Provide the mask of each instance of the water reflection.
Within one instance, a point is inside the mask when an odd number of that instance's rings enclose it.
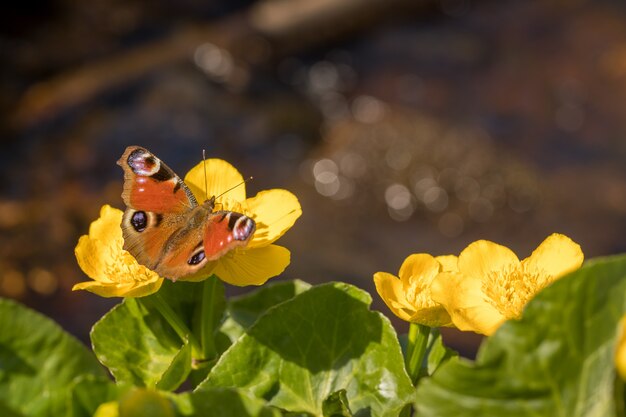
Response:
[[[334,199],[358,199],[361,194],[372,195],[371,201],[380,201],[386,205],[388,216],[395,221],[403,222],[413,217],[433,216],[440,233],[448,237],[458,237],[467,227],[468,222],[477,224],[489,222],[498,210],[521,214],[536,209],[541,201],[541,185],[530,168],[517,161],[508,164],[502,162],[512,157],[496,147],[491,138],[482,130],[471,126],[447,128],[421,115],[416,116],[399,109],[387,108],[395,116],[387,117],[382,113],[366,121],[356,119],[332,120],[324,140],[328,145],[324,157],[312,162],[309,175],[313,177],[316,191],[322,196]],[[354,180],[348,184],[347,178]],[[376,184],[386,184],[382,188]]]

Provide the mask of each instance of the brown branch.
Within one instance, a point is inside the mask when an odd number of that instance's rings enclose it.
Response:
[[[111,58],[89,64],[31,86],[21,97],[11,118],[14,128],[21,129],[54,119],[69,109],[91,101],[106,92],[120,88],[164,66],[192,59],[194,52],[199,45],[207,42],[229,51],[243,66],[256,65],[269,58],[284,55],[374,24],[391,15],[404,12],[410,0],[276,0],[257,3],[245,14],[231,16],[210,25],[198,26],[178,31],[168,37],[119,54]],[[263,45],[269,45],[270,54],[263,53]]]

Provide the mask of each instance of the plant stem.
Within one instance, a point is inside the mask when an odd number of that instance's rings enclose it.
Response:
[[[416,385],[419,379],[421,371],[421,367],[426,350],[429,334],[431,329],[427,326],[411,322],[409,331],[406,361],[407,370],[413,384]]]
[[[203,356],[206,360],[215,357],[217,352],[214,340],[214,327],[216,310],[214,307],[214,301],[218,291],[218,281],[215,277],[211,277],[203,282],[203,290],[201,312],[201,329],[200,333]]]
[[[421,376],[421,367],[426,350],[428,339],[431,329],[430,327],[415,323],[411,323],[409,328],[408,341],[405,359],[405,365],[412,382],[415,387]],[[402,410],[399,417],[410,417],[412,414],[413,408],[412,404],[407,404]]]
[[[180,338],[184,341],[188,340],[191,345],[194,352],[201,352],[201,347],[197,340],[189,328],[158,292],[150,297],[145,299],[145,301],[149,301],[170,325]]]

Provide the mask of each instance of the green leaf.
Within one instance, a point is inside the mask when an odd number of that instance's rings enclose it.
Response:
[[[120,390],[108,377],[99,377],[91,375],[84,375],[75,379],[72,383],[72,397],[71,401],[73,412],[72,416],[92,416],[101,404],[115,399],[118,397]]]
[[[142,388],[133,388],[120,398],[119,405],[119,417],[175,417],[175,407],[172,401],[163,394],[166,394],[155,390]]]
[[[89,415],[85,413],[79,414],[73,413],[72,400],[75,393],[75,383],[82,378],[93,377],[102,380],[106,378],[106,374],[91,352],[51,320],[11,300],[0,299],[0,410],[3,416],[19,415],[30,416]],[[99,402],[96,392],[93,403]],[[87,412],[94,411],[88,408]]]
[[[91,337],[94,351],[101,362],[108,367],[118,383],[168,390],[174,390],[185,381],[191,370],[193,355],[198,359],[204,359],[200,346],[196,344],[197,350],[187,339],[200,340],[203,332],[205,344],[210,338],[206,330],[213,328],[213,337],[217,337],[217,330],[224,314],[223,287],[220,281],[214,278],[209,278],[215,291],[210,300],[213,305],[203,308],[203,283],[177,282],[165,281],[158,293],[139,299],[128,298],[109,312],[93,326]],[[203,312],[209,317],[203,322]]]
[[[228,302],[226,310],[227,314],[214,337],[216,351],[221,355],[234,342],[263,314],[270,308],[287,300],[309,289],[311,285],[299,280],[279,282],[271,283],[243,295],[231,298]],[[208,363],[199,363],[196,369],[192,371],[191,378],[195,386],[206,378],[215,361]]]
[[[224,284],[214,275],[201,282],[173,282],[166,280],[158,293],[154,295],[162,298],[193,333],[195,339],[202,342],[202,352],[197,352],[196,359],[215,359],[215,355],[223,352],[215,349],[220,346],[216,341],[220,325],[224,318],[226,303],[224,292]]]
[[[189,393],[182,394],[174,397],[174,401],[177,407],[177,414],[181,416],[190,417],[280,417],[281,413],[276,409],[268,406],[264,400],[254,397],[243,391],[230,388],[211,388],[211,389]]]
[[[224,316],[226,304],[224,284],[218,279],[213,277],[206,280],[202,283],[202,297],[200,307],[195,309],[196,313],[194,316],[195,321],[194,324],[195,333],[199,334],[203,351],[203,358],[208,360],[216,358],[220,353],[215,340]]]
[[[458,356],[458,352],[444,345],[440,331],[436,328],[432,328],[430,332],[425,354],[421,369],[420,377],[431,375],[444,363],[453,358]],[[399,341],[404,355],[406,358],[406,351],[408,343],[408,335],[406,334],[399,335]]]
[[[412,394],[413,388],[404,368],[403,359],[395,332],[389,321],[379,313],[370,311],[371,297],[365,292],[347,284],[331,283],[312,288],[268,310],[219,360],[199,390],[215,387],[240,387],[268,400],[270,404],[290,412],[307,412],[319,417],[323,415],[322,405],[325,399],[334,392],[344,389],[351,408],[356,415],[396,416]]]
[[[228,308],[229,315],[244,328],[248,328],[253,325],[260,315],[266,312],[268,309],[310,289],[311,285],[305,282],[297,280],[281,282],[272,283],[257,290],[241,296],[232,298],[229,303]]]
[[[20,413],[9,407],[1,402],[0,403],[0,415],[4,417],[24,417],[24,415]]]
[[[140,386],[153,387],[160,381],[178,354],[183,344],[179,337],[158,312],[148,309],[144,303],[132,298],[126,298],[123,302],[115,307],[99,320],[92,328],[91,337],[94,352],[102,364],[107,367],[118,383]]]
[[[323,417],[351,417],[353,416],[349,408],[348,399],[347,400],[346,390],[342,389],[329,395],[330,396],[323,401],[322,407]]]
[[[577,271],[547,287],[528,304],[521,320],[508,322],[483,343],[475,363],[456,357],[440,367],[432,378],[424,378],[418,388],[416,404],[419,416],[509,416],[537,416],[556,417],[615,416],[614,385],[614,352],[618,323],[626,311],[626,256],[591,261]]]
[[[215,337],[224,318],[226,303],[224,292],[224,284],[214,275],[201,282],[173,282],[166,280],[157,294],[149,297],[158,296],[173,309],[177,315],[193,333],[194,337],[203,344],[203,352],[198,352],[203,359],[214,359],[216,354],[215,347]],[[204,355],[207,350],[209,355]]]
[[[231,343],[235,341],[244,333],[246,329],[253,325],[259,317],[272,307],[290,299],[297,295],[306,291],[311,287],[308,283],[298,280],[278,282],[269,284],[249,293],[229,299],[227,310],[228,316],[222,326],[222,332],[230,338]]]
[[[458,357],[458,353],[452,349],[448,348],[444,344],[439,330],[433,328],[430,333],[425,358],[425,375],[431,375],[443,364],[454,357]]]
[[[191,346],[187,341],[177,353],[172,360],[169,366],[162,375],[160,379],[156,384],[156,388],[165,391],[173,391],[179,387],[187,378],[191,371],[192,355],[191,350]]]

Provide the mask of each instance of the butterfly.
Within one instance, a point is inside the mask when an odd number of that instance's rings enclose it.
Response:
[[[117,162],[124,171],[124,184],[122,198],[127,207],[124,213],[121,226],[123,231],[124,244],[123,248],[136,258],[139,263],[156,272],[161,276],[174,280],[196,273],[209,262],[216,260],[234,248],[246,246],[256,230],[256,224],[254,220],[243,214],[231,211],[215,210],[216,197],[212,196],[200,204],[184,181],[171,169],[147,149],[137,146],[129,146]]]

